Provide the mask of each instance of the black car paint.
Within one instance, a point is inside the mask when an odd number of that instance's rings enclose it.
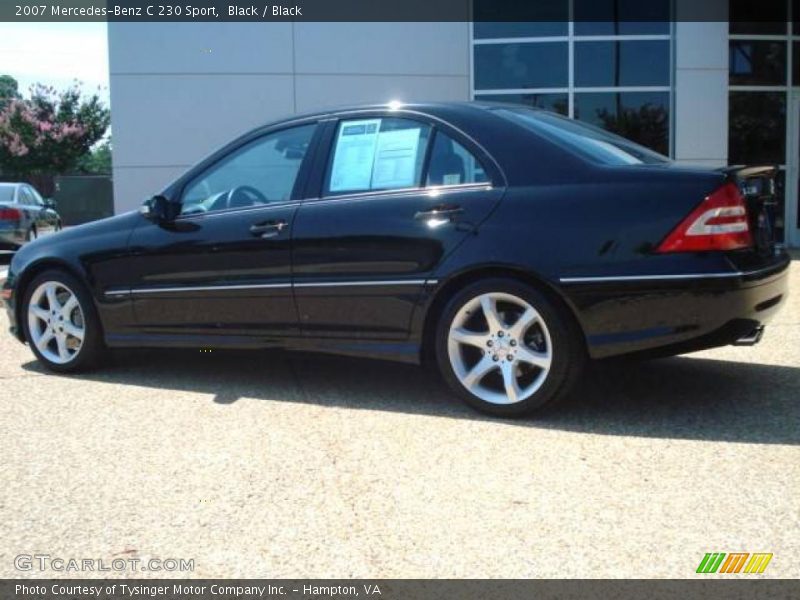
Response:
[[[81,226],[24,247],[13,259],[5,287],[14,291],[8,306],[14,332],[20,337],[18,302],[27,283],[47,265],[61,265],[81,277],[91,289],[109,346],[283,347],[418,362],[424,342],[446,297],[469,280],[491,274],[505,274],[535,283],[570,311],[583,330],[590,355],[597,358],[662,348],[684,350],[730,343],[768,320],[786,297],[789,258],[784,251],[654,254],[655,246],[688,212],[730,175],[721,171],[692,169],[671,164],[606,167],[588,161],[494,114],[488,104],[419,104],[391,111],[383,107],[351,109],[293,119],[250,132],[207,158],[162,192],[174,202],[189,181],[223,156],[266,132],[315,121],[319,125],[289,203],[181,218],[164,225],[136,212]],[[463,144],[483,162],[492,185],[460,186],[436,191],[421,189],[324,197],[323,180],[337,119],[396,115],[430,123]],[[414,214],[447,203],[457,204],[465,210],[450,223],[431,229]],[[250,234],[250,225],[272,220],[286,221],[285,234],[268,240]],[[154,288],[183,288],[154,294],[128,292]],[[191,289],[223,285],[214,291]]]

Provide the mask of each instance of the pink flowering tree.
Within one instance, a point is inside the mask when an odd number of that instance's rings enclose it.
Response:
[[[31,86],[29,98],[11,98],[0,111],[0,171],[4,177],[31,180],[49,179],[55,175],[67,172],[74,168],[83,157],[90,153],[91,147],[103,137],[109,125],[110,113],[95,94],[87,98],[82,95],[78,83],[60,93],[51,87],[40,85]]]

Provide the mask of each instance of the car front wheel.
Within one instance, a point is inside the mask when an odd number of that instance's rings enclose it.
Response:
[[[537,290],[514,280],[497,278],[473,283],[453,296],[445,308],[437,327],[436,352],[439,368],[446,382],[470,405],[479,410],[493,415],[511,417],[525,415],[552,405],[564,397],[579,377],[585,361],[585,352],[580,334],[576,326],[565,313],[565,309]]]
[[[37,358],[49,369],[60,372],[68,372],[88,368],[95,365],[103,345],[99,324],[90,295],[80,281],[67,273],[53,270],[43,273],[35,278],[27,288],[23,305],[24,311],[23,323],[26,339]]]

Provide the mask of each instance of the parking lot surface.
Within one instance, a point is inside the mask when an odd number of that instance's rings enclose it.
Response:
[[[0,577],[109,575],[104,573],[17,571],[13,560],[19,553],[110,560],[118,557],[195,559],[192,573],[119,572],[115,576],[280,577],[692,577],[705,552],[770,552],[775,555],[762,577],[800,577],[800,263],[792,263],[792,298],[755,348],[729,347],[666,360],[594,366],[566,408],[541,420],[505,421],[479,416],[450,396],[436,377],[414,367],[365,361],[261,352],[119,351],[106,369],[74,377],[44,373],[28,349],[6,334],[6,316],[0,316],[1,462],[0,511]]]

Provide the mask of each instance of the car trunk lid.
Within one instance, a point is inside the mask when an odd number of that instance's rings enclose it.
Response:
[[[730,166],[719,169],[729,181],[737,185],[747,204],[748,218],[755,251],[764,256],[772,256],[776,242],[775,235],[775,227],[777,202],[775,178],[778,170],[776,166]]]

